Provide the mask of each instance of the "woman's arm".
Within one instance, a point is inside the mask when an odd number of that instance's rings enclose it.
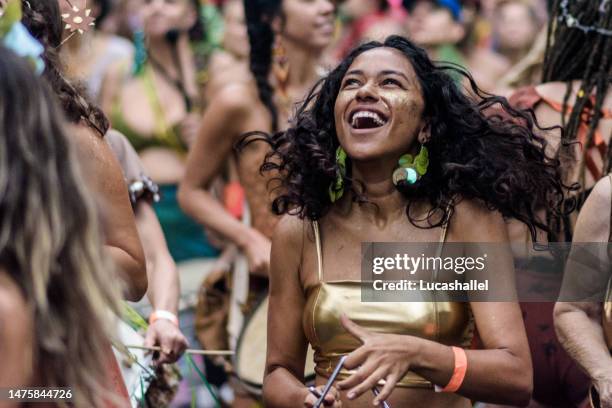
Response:
[[[102,138],[96,135],[88,128],[81,126],[71,126],[71,133],[76,142],[79,160],[84,169],[85,177],[93,187],[92,189],[97,195],[102,212],[102,219],[106,242],[105,249],[114,261],[127,285],[125,296],[127,300],[136,301],[143,297],[147,289],[147,280],[144,254],[139,238],[132,209],[129,200],[128,193],[120,166],[109,147]]]
[[[136,202],[135,213],[138,232],[145,253],[147,274],[149,283],[147,295],[154,310],[163,310],[177,315],[180,290],[178,269],[169,252],[161,226],[152,205],[146,200],[141,199]],[[180,357],[187,345],[187,341],[175,321],[167,317],[154,320],[149,326],[145,338],[145,346],[160,346],[162,350],[157,361],[159,363],[173,362]],[[104,139],[109,145],[121,165],[126,180],[130,183],[143,180],[146,175],[137,153],[124,136],[115,130],[109,130]]]
[[[269,293],[266,373],[264,379],[264,399],[266,406],[277,407],[296,407],[296,401],[303,401],[308,392],[303,382],[307,345],[301,322],[305,300],[300,280],[300,265],[303,242],[303,222],[294,217],[284,216],[276,227],[272,244]]]
[[[612,358],[605,342],[602,326],[602,302],[557,302],[554,310],[555,328],[560,341],[567,352],[589,375],[600,393],[601,400],[612,404]],[[592,192],[582,208],[575,227],[573,243],[585,243],[608,242],[610,227],[610,219],[607,215],[611,213],[612,193],[608,176],[596,184]],[[584,269],[568,267],[565,273],[562,294],[567,293],[578,286],[582,280],[587,278],[580,273]],[[571,265],[572,259],[571,254],[567,266]]]
[[[513,405],[526,405],[530,399],[532,387],[532,370],[530,354],[521,313],[518,304],[513,302],[470,302],[480,338],[484,346],[484,350],[466,350],[468,364],[465,378],[457,393],[474,400]],[[381,401],[389,396],[396,382],[410,369],[435,384],[444,387],[452,377],[454,366],[454,354],[451,347],[432,341],[411,336],[393,335],[371,333],[344,319],[344,326],[365,344],[351,354],[345,365],[348,369],[363,366],[357,373],[339,384],[342,389],[349,389],[357,396],[370,390],[382,377],[388,380],[376,401]],[[447,241],[464,242],[486,242],[502,244],[507,243],[507,234],[504,222],[500,214],[491,212],[479,204],[465,200],[457,205],[449,228]],[[513,260],[509,249],[503,254],[497,254],[495,261],[495,276],[488,277],[501,287],[514,287]],[[471,278],[466,271],[466,280]]]
[[[272,408],[292,408],[313,405],[316,401],[304,384],[304,371],[308,342],[302,329],[302,318],[305,301],[304,292],[300,278],[300,270],[302,254],[304,229],[304,221],[292,216],[284,216],[276,226],[272,244],[268,314],[267,358],[263,392],[265,406]],[[325,406],[339,407],[339,401],[335,401],[339,396],[335,389],[327,395]]]
[[[248,258],[250,272],[266,276],[269,262],[270,242],[261,233],[247,226],[232,216],[208,190],[213,180],[220,172],[232,152],[232,148],[241,132],[242,123],[251,108],[247,94],[248,90],[243,84],[232,84],[217,93],[204,115],[197,139],[189,153],[185,176],[179,186],[178,199],[183,210],[198,222],[229,239],[245,252]]]
[[[179,275],[177,267],[168,250],[161,226],[150,203],[141,200],[137,205],[136,220],[138,231],[144,248],[149,278],[149,283],[147,295],[154,310],[165,310],[177,315],[180,291]],[[159,356],[158,363],[170,363],[176,361],[181,355],[189,343],[175,323],[160,317],[149,325],[145,338],[145,346],[160,346],[162,350]]]
[[[148,299],[154,308],[166,310],[176,314],[178,309],[180,286],[179,275],[176,265],[169,252],[163,232],[153,208],[148,202],[142,200],[138,202],[136,212],[136,221],[139,234],[144,249],[147,266],[149,273],[149,284],[147,294]]]

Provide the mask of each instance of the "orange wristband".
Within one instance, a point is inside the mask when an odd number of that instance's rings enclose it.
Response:
[[[454,355],[454,369],[453,374],[447,385],[443,388],[435,385],[435,392],[456,392],[461,386],[465,378],[466,373],[467,369],[467,357],[464,349],[458,347],[452,346],[452,348]]]
[[[149,324],[153,324],[156,320],[163,319],[165,319],[171,321],[174,325],[179,326],[179,322],[177,316],[173,313],[168,311],[162,310],[156,310],[150,315],[149,320]]]

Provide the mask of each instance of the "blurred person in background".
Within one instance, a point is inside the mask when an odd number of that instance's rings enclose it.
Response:
[[[580,212],[576,225],[573,242],[578,243],[571,251],[570,262],[574,256],[576,261],[575,268],[567,267],[563,282],[563,294],[555,306],[555,328],[560,341],[564,348],[588,375],[593,385],[590,397],[594,408],[612,408],[612,271],[610,267],[612,260],[612,218],[612,174],[608,174],[596,184]],[[598,260],[598,267],[589,266],[585,268],[584,257],[585,251]],[[585,282],[589,282],[589,287],[577,296],[572,296],[578,288],[583,288]],[[593,243],[609,243],[604,248]],[[582,301],[584,295],[588,295],[590,299]]]
[[[495,48],[498,52],[509,60],[510,64],[514,65],[525,56],[533,44],[540,29],[541,25],[534,8],[529,2],[529,0],[501,0],[496,5],[493,23],[493,40]]]
[[[225,79],[225,83],[215,94],[204,115],[197,139],[189,154],[186,173],[179,190],[179,198],[182,208],[199,223],[219,234],[238,247],[247,259],[243,278],[250,289],[241,313],[248,314],[258,300],[267,290],[271,235],[277,220],[270,212],[271,197],[268,188],[268,179],[259,174],[259,168],[269,150],[267,146],[254,144],[238,154],[232,148],[248,131],[275,131],[286,127],[294,103],[300,100],[320,76],[319,61],[324,50],[331,42],[334,32],[334,4],[328,0],[316,0],[308,2],[297,0],[246,0],[244,6],[250,45],[249,63],[250,71],[243,76]],[[235,160],[239,180],[245,191],[248,210],[242,220],[238,219],[208,191],[214,179],[222,172],[231,157]],[[235,406],[251,406],[255,401],[237,384]],[[233,346],[239,333],[230,330],[229,343]]]
[[[612,91],[610,87],[610,75],[612,71],[612,7],[603,7],[607,1],[567,0],[551,1],[550,18],[543,65],[543,84],[518,89],[509,99],[516,108],[533,109],[541,127],[556,127],[544,133],[548,143],[548,155],[560,161],[562,181],[569,186],[574,186],[572,197],[566,201],[565,216],[550,225],[551,234],[540,233],[541,240],[572,242],[575,218],[580,212],[582,204],[597,181],[611,170],[610,138],[612,134]],[[579,406],[587,394],[590,380],[565,351],[555,333],[552,318],[554,303],[524,302],[522,308],[534,365],[534,401],[547,406]],[[508,226],[511,241],[529,243],[528,232],[514,220]],[[546,280],[548,287],[560,286],[560,276],[551,276],[540,277]]]
[[[406,13],[401,0],[345,0],[339,6],[339,15],[344,22],[342,31],[339,39],[334,47],[334,60],[332,65],[335,65],[349,53],[352,48],[361,43],[370,40],[383,40],[386,36],[394,34],[401,35],[407,35],[405,27]]]
[[[554,313],[555,328],[561,343],[569,354],[589,376],[595,389],[591,391],[591,400],[594,408],[612,408],[612,267],[612,246],[608,245],[612,242],[612,173],[597,183],[585,203],[576,223],[573,243],[580,243],[574,247],[575,253],[570,254],[570,261],[574,255],[579,265],[574,269],[572,263],[566,270],[563,286],[569,293],[564,292],[555,306]],[[595,268],[584,269],[584,251],[593,254],[599,265]],[[577,296],[572,296],[576,289],[584,287],[584,282],[591,283],[585,293],[581,293]],[[584,299],[581,295],[591,295],[590,301],[578,301]],[[593,243],[608,243],[607,247],[602,247]],[[594,274],[586,279],[585,271]]]
[[[473,37],[474,29],[478,16],[479,2],[467,2],[463,3],[459,0],[417,0],[412,2],[409,7],[410,17],[408,21],[408,30],[410,39],[427,50],[432,59],[457,64],[469,70],[479,87],[487,91],[492,91],[496,87],[498,79],[504,74],[509,67],[508,61],[490,49],[479,46]]]
[[[514,93],[517,89],[522,87],[540,84],[542,75],[542,69],[546,47],[547,27],[543,26],[540,30],[534,42],[523,58],[513,65],[504,75],[499,82],[495,92],[508,97]]]
[[[242,0],[228,0],[221,5],[223,16],[223,29],[222,48],[215,50],[211,56],[207,69],[208,75],[205,91],[206,93],[206,99],[208,103],[212,102],[213,95],[228,82],[237,77],[244,77],[248,75],[248,70],[249,44],[244,9],[244,5]]]
[[[118,313],[119,288],[115,279],[109,278],[115,271],[102,247],[101,231],[94,197],[87,187],[87,178],[81,172],[74,145],[75,141],[64,121],[54,95],[41,78],[35,75],[31,62],[0,45],[0,353],[3,359],[0,374],[0,387],[15,389],[30,387],[70,387],[74,407],[108,407],[110,402],[118,402],[106,372],[110,349],[109,342],[113,332],[109,309]],[[1,407],[21,407],[30,405],[3,401]]]
[[[612,39],[612,7],[601,7],[606,1],[566,0],[557,0],[552,3],[551,17],[543,66],[543,76],[541,85],[520,88],[510,98],[511,103],[520,109],[533,108],[539,122],[544,127],[561,126],[546,133],[549,143],[550,154],[562,161],[564,180],[567,185],[578,183],[577,200],[578,210],[595,183],[610,171],[612,164],[610,146],[612,131],[612,91],[610,87]],[[572,228],[575,219],[568,216],[561,225],[557,226],[557,240],[571,242]]]
[[[176,195],[178,182],[184,175],[187,150],[195,139],[200,120],[198,109],[200,102],[196,80],[196,70],[193,53],[190,47],[190,40],[202,38],[203,31],[199,16],[199,3],[195,0],[145,0],[135,17],[141,18],[142,30],[135,32],[136,51],[133,62],[116,64],[109,72],[104,81],[101,94],[102,106],[108,114],[114,128],[126,136],[139,155],[146,172],[155,183],[159,184],[162,200],[154,205],[172,257],[177,262],[213,256],[217,252],[209,245],[202,228],[183,213],[178,204]]]
[[[82,34],[71,34],[71,30],[64,30],[64,43],[61,49],[60,57],[65,68],[65,73],[71,78],[85,82],[88,93],[93,100],[98,101],[103,78],[110,67],[119,61],[132,60],[134,51],[132,43],[128,40],[122,37],[102,31],[100,28],[104,23],[105,18],[112,12],[113,0],[95,0],[91,2],[84,0],[73,0],[69,2],[65,0],[58,0],[62,14],[70,14],[73,6],[81,10],[91,8],[91,15],[95,20],[95,27],[86,31]]]
[[[85,168],[85,174],[88,181],[101,200],[100,207],[104,215],[105,248],[116,264],[126,283],[126,300],[136,301],[142,298],[146,292],[148,283],[144,255],[128,197],[128,193],[119,164],[103,138],[109,127],[109,123],[102,111],[84,97],[82,91],[65,77],[60,68],[58,50],[61,44],[64,28],[57,1],[45,0],[22,2],[23,23],[44,48],[43,58],[45,62],[45,69],[42,75],[54,92],[70,125],[67,131],[77,147],[78,156]]]
[[[152,202],[135,202],[136,193],[133,189],[134,183],[150,189],[157,189],[156,185],[145,175],[137,156],[121,134],[115,130],[110,129],[105,133],[105,138],[122,168],[126,182],[130,183],[130,198],[135,215],[137,229],[145,254],[147,272],[149,284],[147,294],[154,311],[163,311],[153,315],[147,330],[145,346],[161,346],[162,350],[156,362],[162,363],[175,362],[186,347],[187,341],[178,327],[179,278],[175,263],[169,254],[161,228],[152,207]],[[59,51],[67,75],[79,73],[76,79],[87,79],[88,90],[99,90],[104,70],[117,61],[125,61],[127,56],[132,55],[131,43],[126,40],[90,29],[78,34],[71,35],[70,29],[64,29],[63,35],[64,41]],[[63,16],[73,14],[73,6],[80,10],[86,10],[87,2],[79,0],[74,1],[58,0],[58,4]],[[91,17],[98,15],[103,18],[110,12],[110,1],[100,0],[92,11]],[[82,76],[89,70],[93,74],[87,78]],[[94,62],[88,64],[89,58],[94,58]],[[103,53],[95,58],[96,51]],[[101,23],[97,19],[94,24]],[[78,71],[82,66],[84,71]]]

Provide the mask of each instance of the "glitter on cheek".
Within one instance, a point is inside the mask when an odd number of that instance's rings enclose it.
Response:
[[[382,91],[380,96],[386,99],[390,102],[392,106],[396,106],[407,105],[411,103],[411,99],[407,93],[401,92],[403,93],[396,92]]]
[[[403,92],[393,91],[382,91],[380,95],[383,99],[388,100],[389,108],[396,111],[406,111],[411,114],[419,114],[419,111],[423,111],[423,105],[421,100],[415,95],[413,95],[409,92],[401,91]]]

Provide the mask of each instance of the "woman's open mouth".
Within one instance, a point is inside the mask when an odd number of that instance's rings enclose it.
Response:
[[[350,114],[349,119],[349,123],[352,128],[357,130],[364,129],[371,129],[378,128],[384,126],[388,122],[388,118],[382,113],[374,110],[357,109]]]

